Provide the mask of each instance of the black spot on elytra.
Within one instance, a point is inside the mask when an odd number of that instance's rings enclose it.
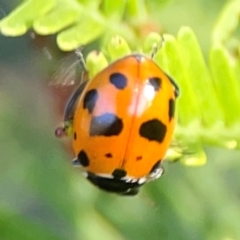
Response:
[[[93,90],[90,90],[86,93],[84,98],[83,101],[83,107],[84,109],[88,109],[89,113],[93,113],[92,112],[95,106],[96,102],[98,98],[98,93],[96,89],[91,89]]]
[[[78,155],[78,159],[81,165],[85,167],[89,166],[89,164],[90,162],[88,157],[85,151],[83,150],[81,150]]]
[[[74,132],[74,140],[78,139],[77,138],[77,134],[78,133]]]
[[[114,114],[110,113],[105,113],[105,114],[98,116],[92,118],[90,128],[90,136],[108,136],[119,135],[121,132],[123,128],[123,121]]]
[[[110,75],[110,82],[118,89],[124,89],[126,87],[127,83],[127,79],[123,74],[119,73],[114,73]]]
[[[157,77],[152,77],[154,78],[151,78],[148,80],[151,86],[152,85],[154,88],[154,89],[156,92],[160,89],[162,81],[161,79]]]
[[[160,161],[157,161],[153,166],[151,170],[150,169],[150,173],[152,173],[160,167]]]
[[[111,153],[107,153],[104,155],[108,158],[112,158],[112,154]]]
[[[169,121],[171,121],[174,116],[175,110],[175,100],[173,99],[169,99],[169,109],[168,113],[169,117]]]
[[[112,174],[112,176],[116,179],[120,179],[126,176],[127,174],[127,172],[125,170],[121,169],[115,169]]]
[[[149,140],[150,141],[156,141],[160,143],[164,140],[166,133],[167,129],[166,127],[160,120],[156,119],[153,119],[143,123],[140,127],[139,131],[140,135],[141,136]]]
[[[142,160],[142,156],[137,156],[136,160],[138,160],[136,161]]]

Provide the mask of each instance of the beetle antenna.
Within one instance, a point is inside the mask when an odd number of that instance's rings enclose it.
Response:
[[[84,47],[85,46],[82,46],[80,47],[75,50],[75,53],[80,64],[83,68],[86,73],[87,71],[86,64],[83,56],[82,51]]]
[[[164,37],[165,36],[161,35],[161,40],[157,43],[154,44],[152,48],[151,57],[151,59],[154,59],[155,56],[159,49],[160,50],[161,49],[165,40],[164,41]]]

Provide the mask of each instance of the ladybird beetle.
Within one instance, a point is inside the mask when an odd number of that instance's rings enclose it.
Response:
[[[86,178],[95,185],[104,190],[123,195],[133,195],[137,194],[140,186],[147,182],[159,178],[163,172],[161,163],[170,144],[174,129],[175,123],[175,101],[179,93],[178,85],[165,73],[160,68],[152,59],[140,54],[132,54],[114,62],[95,76],[92,80],[82,83],[70,99],[65,111],[64,121],[66,125],[62,129],[66,132],[69,125],[72,127],[73,137],[73,147],[76,157],[72,163],[83,168]]]

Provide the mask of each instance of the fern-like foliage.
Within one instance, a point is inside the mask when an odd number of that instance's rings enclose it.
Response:
[[[107,39],[111,34],[120,33],[132,43],[138,41],[138,33],[137,26],[141,26],[142,23],[147,24],[148,20],[146,7],[143,1],[132,0],[128,1],[117,0],[113,1],[109,0],[86,1],[70,0],[27,0],[21,4],[0,22],[0,29],[2,33],[7,36],[18,36],[22,35],[31,28],[38,34],[43,35],[57,34],[57,45],[64,51],[69,51],[73,50],[79,46],[87,44],[101,36]]]

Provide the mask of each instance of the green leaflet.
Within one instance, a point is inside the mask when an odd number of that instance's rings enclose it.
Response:
[[[113,61],[117,59],[125,56],[131,54],[131,51],[126,41],[126,40],[121,37],[117,36],[113,37],[112,37],[111,41],[107,44],[107,51],[111,59],[111,61]]]
[[[96,14],[96,15],[94,19],[89,19],[88,21],[84,21],[84,16],[78,21],[76,25],[72,26],[59,34],[57,37],[57,42],[61,49],[65,51],[70,51],[73,49],[75,49],[80,46],[85,45],[99,37],[104,30],[104,25],[101,16]]]
[[[82,17],[83,7],[80,5],[73,1],[66,2],[66,0],[59,0],[53,11],[51,11],[46,15],[44,15],[36,19],[33,24],[33,29],[39,34],[43,35],[47,35],[56,33],[65,28],[73,24],[80,19],[81,15]]]
[[[113,0],[115,1],[110,0],[107,0],[103,1],[102,11],[103,15],[107,17],[110,21],[112,20],[116,20],[120,21],[123,17],[123,16],[125,9],[126,6],[125,5],[126,0]]]
[[[236,30],[239,25],[240,4],[240,0],[231,0],[233,1],[228,1],[225,6],[222,10],[221,14],[220,14],[213,31],[212,38],[214,44],[226,42],[231,36],[234,31]]]
[[[98,52],[94,51],[94,52],[89,53],[86,59],[86,66],[89,71],[89,78],[92,79],[95,75],[106,67],[108,66],[108,64],[107,60],[104,55],[100,52]]]
[[[143,20],[143,11],[145,16],[147,12],[145,8],[145,3],[141,1],[122,1],[118,0],[114,1],[105,0],[93,1],[63,0],[40,1],[38,0],[29,0],[22,3],[6,17],[0,21],[0,29],[1,33],[7,36],[19,36],[25,34],[29,29],[33,28],[35,32],[41,35],[57,34],[57,43],[60,49],[64,51],[71,51],[80,46],[85,45],[102,36],[108,41],[111,35],[117,33],[122,33],[125,38],[133,42],[138,40],[137,35],[134,30],[137,18]],[[132,19],[132,26],[126,25],[123,21]]]
[[[36,19],[44,15],[48,12],[53,9],[55,5],[57,0],[46,0],[40,1],[36,0],[32,0],[30,1],[26,1],[24,2],[20,5],[11,13],[5,18],[4,19],[0,21],[0,29],[3,34],[7,36],[16,36],[23,35],[32,25],[35,19]]]

